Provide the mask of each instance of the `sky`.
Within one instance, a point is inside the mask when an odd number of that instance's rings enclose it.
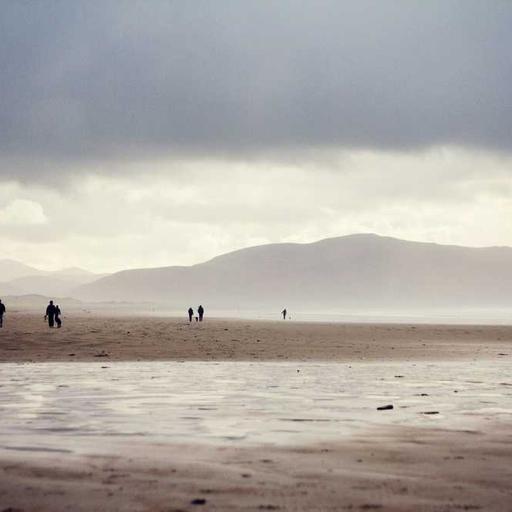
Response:
[[[228,251],[252,245],[277,242],[309,242],[327,237],[369,232],[413,240],[474,246],[512,245],[512,3],[507,0],[363,0],[157,1],[39,1],[7,0],[0,4],[0,258],[15,259],[45,269],[79,266],[102,273],[129,268],[196,263]]]

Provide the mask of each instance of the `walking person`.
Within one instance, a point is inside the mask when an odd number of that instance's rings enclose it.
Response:
[[[6,311],[5,305],[3,304],[1,298],[0,301],[0,328],[4,327],[3,326],[3,316]]]
[[[51,299],[46,309],[46,313],[44,318],[46,322],[46,320],[48,320],[48,324],[50,328],[53,328],[54,326],[56,310],[55,304],[54,306],[53,301]]]
[[[286,320],[287,311],[285,307],[281,313],[283,316],[283,320]]]
[[[199,305],[198,309],[199,321],[202,322],[204,314],[204,309],[202,305]]]
[[[194,313],[193,309],[190,306],[188,310],[189,323],[193,322],[192,321],[192,320]]]
[[[57,325],[57,328],[61,328],[62,322],[60,318],[61,312],[59,305],[56,305],[55,308],[55,321]]]

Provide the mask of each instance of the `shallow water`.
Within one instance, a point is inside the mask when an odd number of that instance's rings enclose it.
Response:
[[[281,445],[338,440],[370,426],[395,424],[460,429],[476,428],[487,420],[512,421],[512,379],[509,365],[501,362],[447,363],[296,363],[119,362],[115,363],[78,363],[0,364],[0,455],[14,452],[71,453],[80,454],[115,451],[120,443],[221,443],[250,445],[271,443]],[[394,410],[378,412],[377,407],[393,403]]]

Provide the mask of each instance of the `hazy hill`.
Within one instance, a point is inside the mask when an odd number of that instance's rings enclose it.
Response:
[[[13,295],[23,295],[32,294],[48,296],[66,296],[79,285],[89,283],[96,280],[104,275],[95,274],[83,269],[77,268],[70,268],[54,271],[44,271],[13,260],[4,259],[0,261],[0,296]]]
[[[49,297],[36,294],[29,294],[25,295],[7,296],[2,297],[3,302],[7,305],[7,318],[10,313],[17,311],[24,311],[39,312],[41,316],[42,321],[45,309],[50,299],[53,299],[55,303],[60,305],[64,313],[69,310],[73,310],[82,309],[82,303],[78,300],[68,297]]]
[[[7,283],[0,283],[0,289],[4,288],[15,290],[17,295],[35,294],[49,296],[66,296],[79,285],[88,282],[94,279],[85,280],[62,277],[58,275],[40,275],[24,277],[12,280]]]
[[[116,273],[75,289],[74,295],[81,299],[92,300],[154,301],[180,307],[202,303],[216,309],[260,309],[288,307],[295,309],[310,310],[352,308],[377,308],[382,309],[428,307],[512,307],[512,248],[472,248],[412,242],[374,235],[361,234],[322,240],[312,244],[272,244],[244,249],[222,255],[199,265],[131,270]]]
[[[0,259],[0,282],[8,281],[19,278],[28,276],[37,275],[43,272],[39,270],[24,264],[23,263],[8,259]]]

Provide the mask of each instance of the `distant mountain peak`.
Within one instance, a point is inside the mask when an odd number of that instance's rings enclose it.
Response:
[[[0,260],[0,294],[5,295],[20,295],[31,294],[67,296],[74,289],[80,285],[92,282],[94,280],[104,276],[95,274],[80,268],[72,267],[61,270],[53,271],[46,271],[35,268],[14,260],[6,259]]]
[[[25,264],[15,260],[9,259],[0,259],[0,282],[18,278],[32,276],[37,275],[41,273],[41,271],[37,269]]]

